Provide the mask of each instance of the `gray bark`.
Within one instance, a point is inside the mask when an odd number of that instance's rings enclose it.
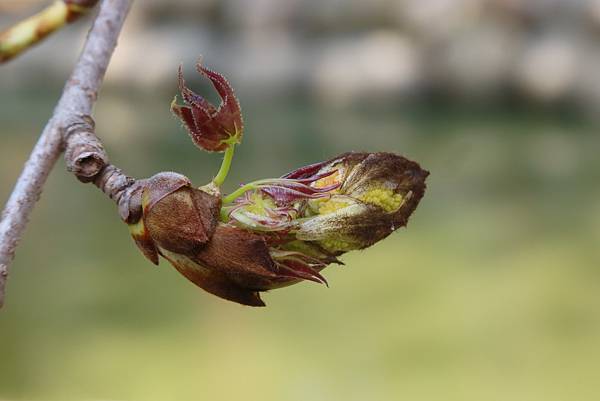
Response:
[[[74,173],[79,180],[85,182],[93,182],[117,202],[125,189],[133,183],[132,179],[123,175],[120,170],[108,164],[108,158],[100,142],[94,132],[94,126],[91,113],[112,54],[117,43],[117,39],[131,4],[131,0],[103,0],[98,14],[94,21],[79,59],[65,86],[59,101],[50,119],[31,153],[2,213],[0,223],[0,307],[4,304],[6,282],[8,275],[8,268],[14,257],[15,251],[36,202],[39,198],[49,173],[60,155],[64,150],[68,170]]]

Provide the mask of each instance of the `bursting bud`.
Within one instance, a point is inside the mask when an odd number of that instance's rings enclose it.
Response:
[[[144,255],[156,265],[159,261],[159,255],[165,258],[185,277],[208,292],[228,300],[251,306],[264,306],[258,292],[277,288],[304,280],[310,280],[325,284],[325,280],[318,272],[329,263],[334,262],[335,258],[313,252],[285,251],[272,243],[280,241],[232,225],[219,222],[220,198],[218,193],[193,188],[187,178],[175,173],[160,173],[148,179],[138,181],[130,192],[124,205],[129,211],[125,216],[131,235]]]
[[[236,205],[229,215],[235,225],[266,232],[283,231],[296,240],[319,246],[331,255],[336,256],[348,251],[366,248],[381,240],[397,229],[406,225],[409,217],[416,208],[425,191],[425,180],[429,173],[421,168],[417,163],[391,153],[347,153],[333,159],[301,168],[285,175],[279,179],[259,181],[255,189],[236,200]]]
[[[391,153],[348,153],[325,163],[319,170],[320,174],[334,172],[331,176],[315,182],[315,186],[338,184],[338,188],[330,192],[329,198],[309,202],[305,218],[298,220],[294,226],[296,237],[301,240],[317,241],[327,249],[335,253],[366,248],[381,240],[397,229],[406,225],[410,216],[416,208],[425,191],[425,179],[430,173],[420,168],[417,163]]]
[[[139,180],[128,189],[119,204],[121,216],[125,220],[136,243],[146,257],[158,265],[160,255],[166,259],[186,278],[208,292],[228,300],[251,306],[264,306],[260,292],[283,287],[306,280],[328,284],[320,272],[330,264],[342,264],[337,258],[345,252],[369,247],[405,225],[424,194],[428,172],[417,163],[391,153],[347,153],[326,161],[299,168],[279,178],[259,180],[243,185],[230,194],[222,196],[220,188],[229,171],[235,145],[241,142],[243,126],[240,107],[232,88],[223,76],[197,64],[198,71],[210,80],[222,99],[218,108],[186,87],[180,66],[179,85],[184,105],[173,102],[170,108],[183,122],[194,143],[202,149],[213,152],[224,152],[222,167],[209,184],[195,189],[186,177],[175,173],[161,173],[144,180]]]

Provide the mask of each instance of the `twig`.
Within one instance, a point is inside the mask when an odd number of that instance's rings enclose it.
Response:
[[[95,6],[98,0],[58,0],[40,12],[26,19],[6,30],[0,33],[0,63],[6,62],[20,54],[25,50],[38,43],[47,36],[65,25],[78,19],[85,14]]]
[[[70,78],[66,83],[60,99],[51,118],[44,129],[27,162],[4,209],[0,223],[0,307],[3,305],[8,268],[32,210],[42,191],[43,186],[51,170],[62,151],[66,148],[67,166],[81,181],[92,181],[118,202],[119,195],[132,183],[131,179],[125,176],[116,168],[107,164],[107,157],[93,130],[93,121],[90,116],[99,89],[122,26],[130,6],[131,0],[104,0],[90,31],[82,52]]]

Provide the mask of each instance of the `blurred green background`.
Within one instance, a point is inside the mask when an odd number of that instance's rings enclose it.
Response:
[[[192,85],[205,94],[210,87],[193,78],[192,60],[202,52],[206,63],[230,77],[243,106],[247,134],[236,156],[227,186],[262,177],[278,176],[298,166],[326,159],[348,150],[397,151],[431,171],[427,193],[408,226],[368,250],[343,256],[346,266],[325,269],[330,289],[307,282],[264,295],[268,308],[252,309],[218,299],[199,290],[164,262],[154,268],[136,249],[114,207],[95,187],[78,183],[65,169],[62,161],[57,165],[35,210],[10,272],[7,303],[0,315],[0,400],[250,400],[505,401],[600,400],[600,250],[600,169],[598,123],[593,99],[578,97],[576,87],[546,98],[506,80],[475,92],[450,75],[431,75],[436,85],[411,84],[409,89],[370,84],[397,78],[403,70],[376,51],[371,53],[376,69],[343,67],[351,75],[330,87],[333,78],[311,80],[311,63],[269,74],[273,59],[256,55],[280,53],[261,39],[287,31],[294,60],[314,54],[306,49],[326,41],[341,52],[354,38],[383,27],[421,52],[430,43],[400,23],[390,26],[385,8],[427,4],[433,9],[449,2],[376,1],[377,17],[350,18],[360,2],[322,2],[331,8],[328,15],[287,1],[284,23],[267,13],[277,5],[266,0],[248,3],[239,2],[137,2],[96,107],[97,128],[113,162],[137,178],[170,169],[187,175],[200,186],[217,171],[221,157],[198,151],[168,109],[176,89],[176,65],[183,59]],[[6,199],[35,140],[50,115],[86,32],[84,21],[0,69],[0,200]],[[563,32],[565,15],[554,8],[568,3],[554,0],[541,18],[528,9],[511,20],[496,7],[465,21],[441,39],[446,44],[474,27],[503,26],[526,17],[554,32]],[[34,11],[40,2],[1,2],[5,23]],[[453,8],[480,3],[527,4],[527,2],[454,1]],[[538,39],[525,24],[519,44]],[[189,39],[196,28],[206,30],[197,43]],[[246,66],[246,54],[254,54],[254,70]],[[163,58],[139,57],[140,49]],[[256,42],[246,43],[248,32],[257,36]],[[51,57],[57,45],[62,57]]]

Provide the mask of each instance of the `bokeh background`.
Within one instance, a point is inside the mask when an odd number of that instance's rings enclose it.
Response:
[[[349,150],[394,151],[418,161],[431,172],[427,194],[407,227],[368,250],[345,255],[346,266],[326,269],[330,289],[309,282],[266,294],[267,309],[252,309],[217,299],[192,286],[164,262],[154,268],[136,249],[111,202],[92,186],[80,184],[59,164],[53,172],[24,237],[11,270],[6,307],[0,312],[0,400],[104,400],[419,401],[510,401],[600,400],[600,135],[600,0],[140,0],[134,4],[95,110],[96,125],[113,162],[138,178],[166,169],[181,172],[200,185],[215,174],[221,158],[196,150],[168,108],[176,89],[176,66],[183,61],[189,82],[201,93],[214,93],[193,71],[193,62],[202,54],[206,65],[228,75],[242,102],[247,134],[238,152],[227,185],[275,175]],[[20,58],[0,67],[0,201],[7,198],[25,159],[50,114],[78,54],[90,22],[89,18],[65,29]],[[6,26],[41,8],[47,1],[0,0],[0,26]]]

